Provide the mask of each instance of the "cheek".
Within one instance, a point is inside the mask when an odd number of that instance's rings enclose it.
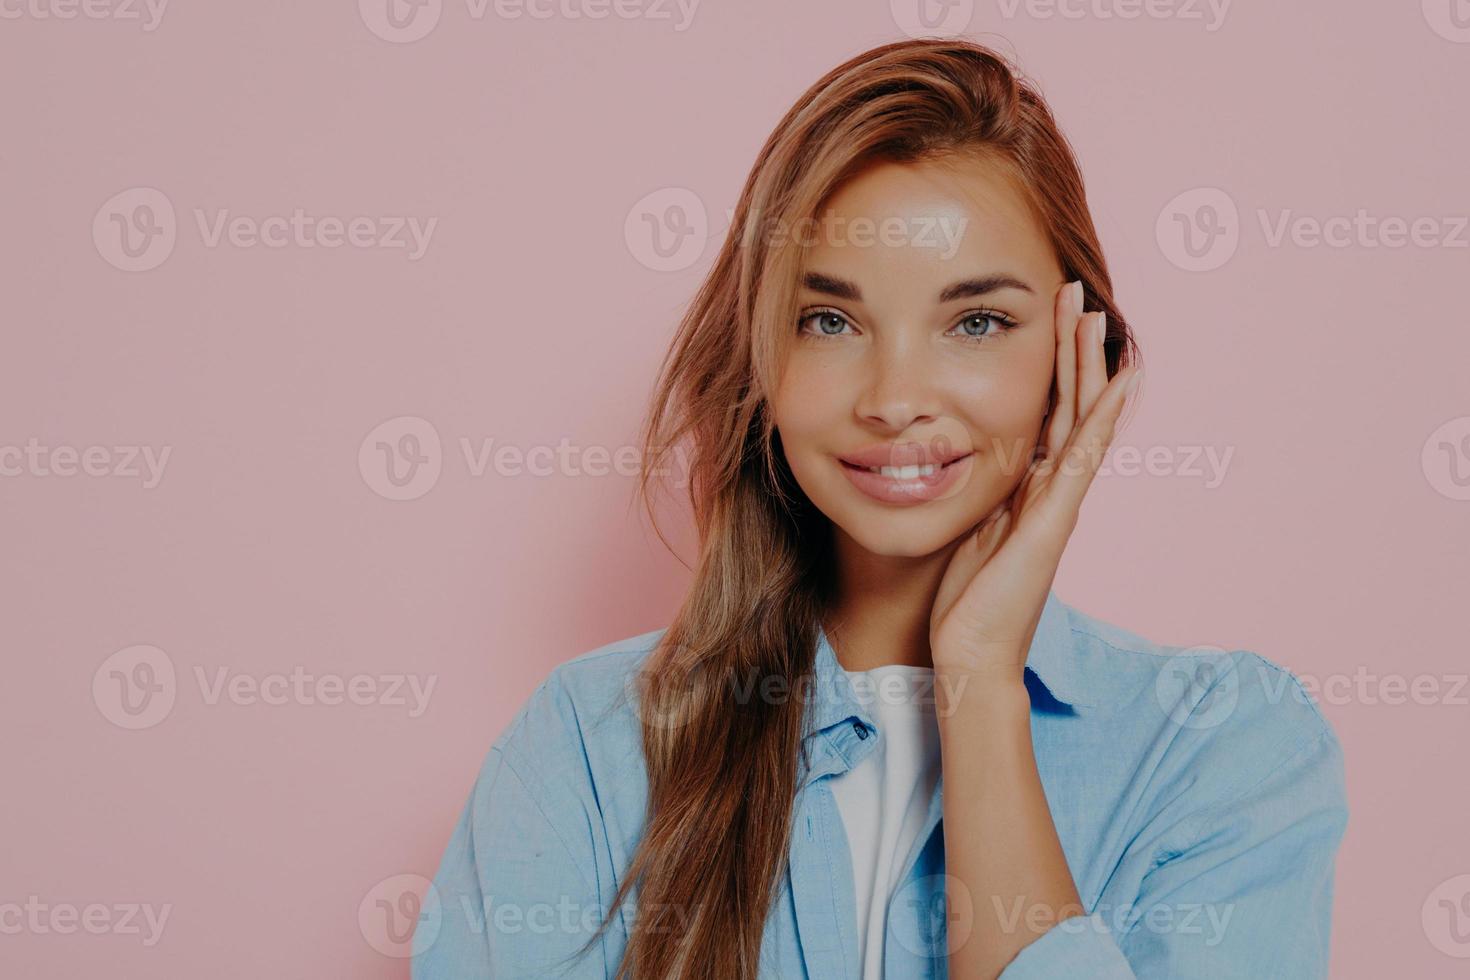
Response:
[[[1035,430],[1049,406],[1053,376],[1052,363],[1048,357],[1011,358],[1001,369],[971,376],[963,381],[965,392],[963,399],[972,426],[979,433],[1022,433]]]
[[[998,465],[1006,474],[1022,468],[1039,441],[1046,413],[1050,402],[1053,371],[1050,359],[1037,357],[1011,360],[1004,369],[968,378],[963,399],[966,425],[974,441],[974,448],[985,461],[985,471],[993,471]]]
[[[806,358],[796,354],[791,357],[784,371],[779,387],[771,401],[771,412],[776,425],[792,443],[833,431],[833,426],[842,423],[845,394],[843,387],[844,374],[813,358]]]
[[[804,371],[794,365],[786,370],[780,386],[769,404],[775,426],[779,433],[781,448],[789,464],[800,479],[804,468],[803,461],[841,423],[833,414],[836,400],[827,396],[820,380],[820,372]]]

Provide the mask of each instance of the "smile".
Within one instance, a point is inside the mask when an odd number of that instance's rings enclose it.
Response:
[[[971,470],[972,452],[943,464],[931,463],[917,465],[895,466],[862,466],[839,459],[842,470],[854,487],[872,499],[889,504],[909,505],[931,501],[952,494]]]
[[[912,466],[894,467],[890,466],[870,467],[861,467],[871,472],[878,473],[889,478],[901,480],[911,480],[921,476],[929,476],[939,471],[942,467],[937,464],[928,464],[921,466]]]

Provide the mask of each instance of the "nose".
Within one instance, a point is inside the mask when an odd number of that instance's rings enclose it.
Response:
[[[898,433],[917,423],[936,418],[939,412],[939,399],[936,383],[937,374],[921,342],[901,335],[889,337],[871,347],[868,353],[863,391],[854,409],[862,420]]]

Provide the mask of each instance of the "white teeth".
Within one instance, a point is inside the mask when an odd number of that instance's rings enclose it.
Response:
[[[937,464],[927,464],[922,466],[914,465],[899,467],[886,466],[880,467],[867,467],[868,470],[893,479],[904,480],[910,480],[934,474],[941,467]]]

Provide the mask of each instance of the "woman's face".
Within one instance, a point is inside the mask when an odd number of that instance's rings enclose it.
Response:
[[[1023,201],[994,165],[972,157],[934,162],[874,165],[841,186],[801,238],[808,242],[786,369],[771,406],[787,462],[803,491],[845,536],[874,555],[920,557],[939,551],[968,532],[1011,494],[1030,463],[1048,407],[1054,373],[1056,299],[1063,277],[1049,243]],[[862,465],[908,467],[874,474]],[[925,461],[944,466],[934,470],[912,468]]]

